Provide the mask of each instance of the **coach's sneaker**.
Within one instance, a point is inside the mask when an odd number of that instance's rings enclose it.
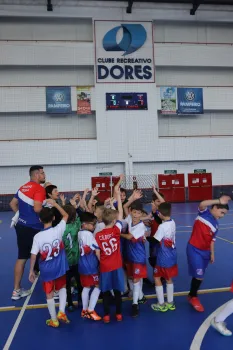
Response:
[[[200,301],[198,297],[192,297],[188,296],[188,300],[189,302],[193,307],[196,311],[200,312],[204,312],[204,308]]]
[[[109,323],[110,321],[110,315],[105,315],[103,318],[103,322],[105,323]]]
[[[46,321],[46,324],[51,327],[55,328],[59,327],[59,321],[57,320],[50,319]]]
[[[131,316],[133,317],[137,317],[139,315],[139,311],[138,304],[133,304],[132,307]]]
[[[31,294],[31,290],[25,290],[22,288],[18,290],[15,290],[13,291],[11,299],[14,300],[18,300],[24,297],[26,297]]]
[[[91,319],[95,321],[100,321],[102,318],[93,310],[94,311],[89,311],[88,309],[87,314],[87,318]]]
[[[172,311],[176,310],[176,307],[174,303],[175,302],[169,303],[167,301],[166,305],[169,311],[170,310]]]
[[[221,334],[224,336],[232,336],[232,332],[231,331],[227,329],[226,324],[225,322],[216,322],[214,317],[211,322],[211,326]]]
[[[121,322],[123,318],[122,315],[123,314],[116,314],[116,320],[119,322]]]
[[[166,304],[165,303],[161,305],[157,303],[158,304],[152,304],[151,307],[154,311],[163,312],[167,312],[168,310],[168,308]]]
[[[70,323],[69,319],[67,318],[66,314],[61,311],[59,311],[57,315],[57,319],[62,322],[68,324]]]

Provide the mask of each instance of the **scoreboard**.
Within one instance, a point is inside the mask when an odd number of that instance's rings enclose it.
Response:
[[[147,93],[106,93],[106,110],[146,110],[148,109],[147,100]]]

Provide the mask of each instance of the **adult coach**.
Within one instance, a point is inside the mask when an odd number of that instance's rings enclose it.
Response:
[[[12,295],[12,300],[17,300],[30,294],[30,290],[27,291],[21,288],[21,280],[23,275],[26,262],[30,257],[31,250],[34,236],[41,230],[43,229],[43,225],[39,219],[39,212],[41,211],[43,202],[46,198],[45,189],[40,185],[45,183],[45,174],[42,166],[32,166],[29,171],[30,181],[20,187],[10,204],[11,209],[15,212],[19,211],[19,217],[15,228],[16,230],[18,250],[18,258],[15,265],[14,274],[14,289]]]

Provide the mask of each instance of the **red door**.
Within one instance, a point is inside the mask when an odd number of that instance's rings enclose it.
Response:
[[[202,174],[188,174],[188,185],[189,197],[189,201],[200,201],[210,199],[212,199],[212,174],[210,173],[206,173]]]

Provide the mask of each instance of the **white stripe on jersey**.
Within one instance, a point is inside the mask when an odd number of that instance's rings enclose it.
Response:
[[[197,220],[201,221],[203,223],[209,227],[212,231],[213,232],[215,233],[217,230],[209,221],[198,215],[196,219]]]
[[[18,196],[21,200],[29,205],[34,206],[34,200],[28,197],[19,190],[18,192]]]

